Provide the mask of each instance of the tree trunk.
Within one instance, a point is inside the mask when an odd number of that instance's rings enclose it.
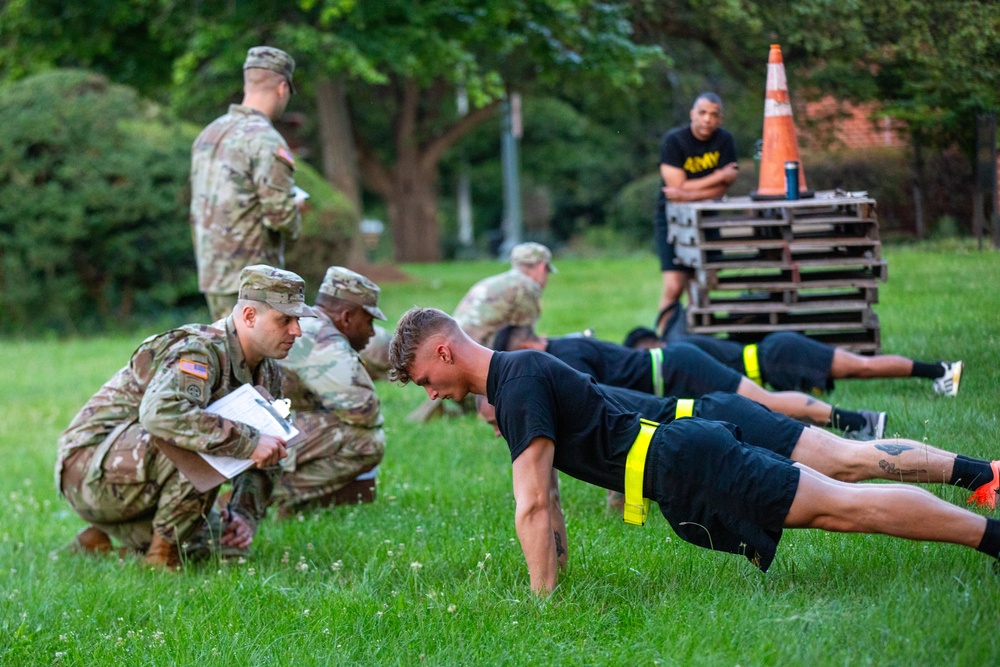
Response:
[[[388,209],[394,241],[394,254],[397,260],[415,262],[435,262],[441,260],[440,233],[438,221],[438,206],[437,173],[427,174],[418,165],[417,154],[401,155],[392,173],[392,187],[387,197]]]
[[[316,82],[316,94],[317,114],[321,140],[323,169],[326,180],[351,201],[360,213],[361,203],[359,177],[357,158],[343,82],[326,77],[319,77]]]
[[[915,232],[918,239],[924,239],[926,235],[926,226],[923,205],[924,161],[921,141],[914,136],[913,141],[913,180],[912,193],[914,206],[915,226]]]

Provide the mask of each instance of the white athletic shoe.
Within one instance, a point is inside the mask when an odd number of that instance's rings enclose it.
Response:
[[[958,392],[961,377],[964,365],[962,361],[954,362],[941,362],[946,372],[942,376],[934,380],[933,388],[935,393],[948,396],[956,396]]]

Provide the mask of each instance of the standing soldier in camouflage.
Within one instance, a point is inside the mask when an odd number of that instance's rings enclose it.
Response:
[[[303,509],[334,504],[374,500],[374,476],[369,474],[382,459],[385,443],[379,397],[359,353],[373,335],[373,319],[386,320],[377,304],[380,288],[366,277],[342,267],[329,267],[319,290],[314,308],[319,316],[302,325],[302,336],[282,363],[284,393],[292,402],[295,423],[306,438],[289,452],[289,457],[282,462],[283,475],[275,493],[280,515],[286,516]]]
[[[293,195],[295,160],[286,142],[271,124],[283,114],[293,92],[294,60],[285,52],[272,47],[259,46],[250,49],[244,64],[244,98],[240,105],[231,105],[227,113],[214,121],[202,131],[193,144],[191,182],[192,196],[190,213],[199,278],[199,290],[205,294],[213,320],[225,318],[235,305],[240,271],[243,267],[258,263],[284,268],[284,243],[297,239],[301,226],[300,201]]]
[[[540,316],[542,293],[547,283],[549,274],[557,272],[551,261],[552,255],[547,247],[539,243],[527,242],[514,246],[511,251],[511,261],[512,267],[509,271],[480,280],[463,297],[454,313],[454,318],[462,329],[478,344],[490,347],[494,336],[499,329],[507,325],[524,326],[534,326]],[[440,399],[426,401],[408,416],[409,421],[424,422],[442,413],[443,405]]]
[[[314,311],[304,303],[304,283],[297,274],[258,264],[242,270],[238,302],[222,328],[191,324],[146,339],[133,354],[129,364],[116,373],[84,406],[59,439],[55,475],[57,488],[89,526],[79,533],[69,547],[72,551],[97,554],[109,553],[113,536],[128,548],[145,552],[146,564],[173,569],[180,564],[180,544],[203,544],[214,535],[225,548],[246,549],[251,543],[277,476],[277,462],[286,455],[283,441],[244,424],[206,412],[205,407],[244,384],[259,385],[273,395],[280,395],[280,373],[274,359],[284,358],[300,333],[299,317],[315,317]],[[253,460],[256,465],[234,479],[232,500],[221,516],[211,509],[218,489],[200,493],[156,445],[164,441],[188,450]],[[188,551],[191,558],[206,554]]]

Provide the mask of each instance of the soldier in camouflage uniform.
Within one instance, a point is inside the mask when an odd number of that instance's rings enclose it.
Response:
[[[477,343],[489,347],[496,332],[505,325],[534,326],[541,313],[541,297],[550,273],[555,273],[556,269],[551,263],[552,254],[546,246],[532,242],[517,244],[511,251],[512,268],[507,272],[486,278],[476,283],[461,300],[453,316],[463,330]],[[441,399],[428,399],[408,416],[409,421],[424,422],[440,414],[444,407]]]
[[[291,450],[282,464],[283,473],[275,494],[281,515],[285,516],[305,508],[357,501],[359,492],[363,500],[374,484],[374,475],[367,475],[382,459],[385,443],[380,401],[360,354],[373,334],[373,319],[387,319],[377,305],[380,288],[366,277],[342,267],[330,267],[319,289],[315,306],[319,317],[302,325],[303,335],[280,365],[284,374],[283,391],[292,401],[296,426],[305,433],[305,440]]]
[[[280,268],[284,267],[284,243],[298,238],[301,226],[300,200],[293,195],[295,160],[286,142],[271,124],[284,113],[294,88],[292,80],[294,61],[287,53],[272,47],[255,47],[250,49],[244,64],[244,97],[240,105],[231,105],[227,113],[214,121],[202,131],[193,144],[191,180],[192,195],[190,213],[199,278],[199,290],[206,295],[213,321],[227,317],[235,304],[240,270],[253,264],[266,264]]]
[[[172,568],[179,564],[179,546],[204,532],[217,491],[198,492],[156,445],[164,441],[188,450],[253,460],[257,465],[235,478],[230,506],[216,521],[221,527],[221,545],[238,549],[250,546],[257,524],[264,516],[280,458],[285,456],[284,442],[244,424],[205,412],[205,406],[247,383],[260,386],[273,395],[280,395],[280,371],[273,359],[283,358],[301,333],[299,317],[315,317],[314,311],[304,303],[304,283],[296,274],[259,264],[242,270],[238,304],[220,328],[191,324],[146,339],[133,354],[129,364],[116,373],[83,407],[59,439],[55,475],[57,488],[88,525],[69,546],[76,552],[108,553],[114,536],[128,548],[146,552],[145,561],[151,565]]]

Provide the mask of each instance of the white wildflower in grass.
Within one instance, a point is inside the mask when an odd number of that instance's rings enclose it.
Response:
[[[514,620],[512,623],[512,625],[517,626],[519,624],[517,620]]]
[[[381,610],[376,612],[376,617],[381,618],[383,614],[383,610],[382,612]]]
[[[485,564],[483,561],[479,561],[477,565],[478,569],[482,570],[485,566]]]
[[[322,634],[326,635],[330,635],[331,633],[330,629],[328,627],[324,627],[322,631]]]
[[[387,552],[387,556],[392,557],[394,554],[393,550],[388,550]]]
[[[487,552],[484,557],[484,560],[489,560],[491,557],[491,553],[489,552]]]
[[[423,567],[421,563],[420,563],[416,561],[410,563],[410,567],[412,571],[417,572]]]
[[[447,611],[450,613],[455,613],[457,609],[457,607],[455,604],[451,604],[447,607]]]
[[[416,528],[416,533],[418,533],[419,534],[424,532],[424,530],[423,526],[418,525]]]
[[[237,563],[240,564],[244,564],[247,562],[245,557],[241,556],[237,559]]]
[[[333,571],[337,571],[343,568],[343,564],[342,560],[338,560],[331,564],[330,569]]]
[[[304,609],[302,612],[302,616],[307,617],[310,615],[310,610],[308,609]]]
[[[298,563],[295,565],[297,571],[304,572],[310,568],[304,556],[301,556]]]
[[[309,551],[313,551],[314,549],[314,545],[311,543],[307,543],[306,548]]]
[[[254,576],[255,574],[255,568],[253,567],[249,567],[247,570],[247,574],[250,576]]]

